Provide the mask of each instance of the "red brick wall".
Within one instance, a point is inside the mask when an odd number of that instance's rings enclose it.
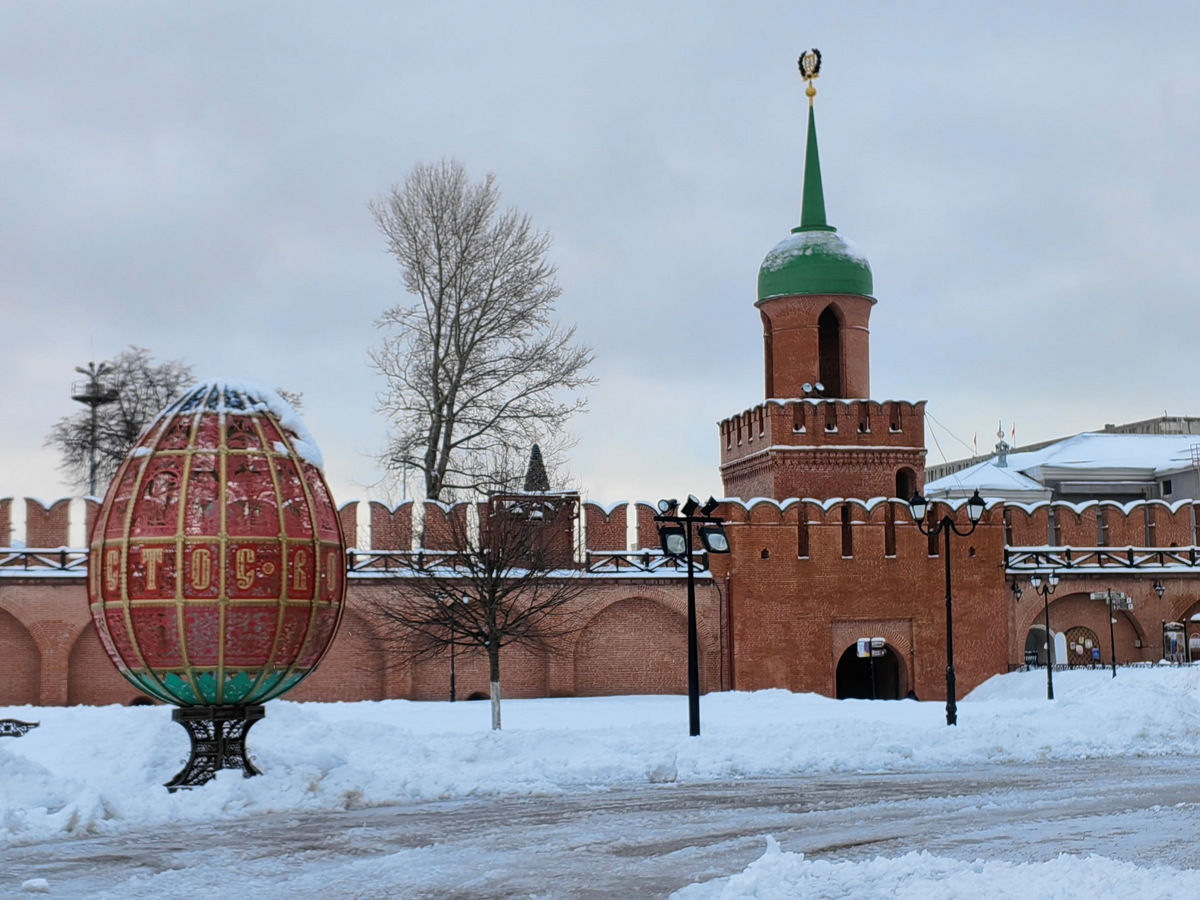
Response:
[[[349,608],[344,615],[340,628],[330,649],[316,671],[285,697],[290,700],[303,701],[323,701],[379,700],[385,697],[385,669],[386,661],[381,642],[363,615]]]
[[[808,295],[773,298],[760,305],[764,326],[764,340],[767,345],[767,374],[766,397],[803,397],[803,384],[820,382],[818,320],[826,308],[833,307],[841,324],[843,397],[869,397],[869,348],[868,323],[873,301],[869,298],[852,295]]]
[[[103,705],[115,703],[127,704],[137,697],[144,696],[144,692],[132,685],[121,676],[103,649],[93,624],[89,623],[76,640],[70,652],[68,672],[67,703],[71,705]]]
[[[36,704],[39,699],[39,678],[40,656],[34,642],[27,629],[12,615],[0,608],[0,705],[13,705]]]
[[[26,497],[26,546],[33,548],[56,548],[68,545],[69,513],[70,498],[59,499],[48,508],[35,499]]]
[[[351,501],[342,505],[337,512],[343,531],[345,541],[348,548],[354,548],[358,547],[357,515],[358,501]]]
[[[627,549],[627,519],[628,503],[616,504],[607,514],[602,506],[589,502],[584,504],[587,533],[587,546],[588,550],[607,551],[623,551]]]
[[[11,498],[0,498],[0,546],[6,547],[11,546],[12,535],[11,514],[11,506],[12,502]]]
[[[424,501],[424,548],[434,550],[448,550],[455,549],[453,535],[456,526],[461,534],[466,534],[466,520],[468,504],[458,503],[446,508],[440,504],[432,501]],[[452,527],[451,522],[453,518],[458,524]]]
[[[654,518],[658,512],[656,508],[648,503],[640,501],[635,504],[637,547],[634,549],[658,549],[661,545],[657,528]]]
[[[579,638],[574,657],[575,672],[574,691],[581,696],[645,693],[687,693],[687,634],[685,617],[651,600],[634,598],[615,603],[596,616]]]
[[[374,501],[369,504],[371,528],[371,542],[373,550],[410,550],[412,546],[412,525],[413,505],[412,501],[404,501],[393,510],[378,502]]]

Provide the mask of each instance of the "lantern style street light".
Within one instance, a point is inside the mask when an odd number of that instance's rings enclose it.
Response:
[[[690,495],[681,510],[676,499],[660,500],[658,504],[660,515],[655,517],[664,554],[675,559],[685,559],[687,569],[687,592],[689,736],[698,736],[700,732],[699,705],[698,642],[695,596],[692,526],[698,525],[697,532],[707,554],[722,554],[730,552],[728,540],[723,528],[723,519],[711,515],[720,504],[712,496],[702,505],[694,495]]]
[[[1046,643],[1047,693],[1047,700],[1054,700],[1052,675],[1053,665],[1053,653],[1054,647],[1048,608],[1048,597],[1056,590],[1059,580],[1057,573],[1052,570],[1045,579],[1037,572],[1030,576],[1030,586],[1043,598],[1044,604]],[[1015,599],[1019,602],[1021,598],[1022,592],[1018,584],[1014,578],[1012,589]]]
[[[952,532],[962,537],[972,534],[981,519],[985,504],[977,489],[966,504],[970,528],[964,531],[959,529],[949,514],[944,515],[938,523],[929,529],[925,527],[926,515],[929,507],[928,500],[916,491],[909,502],[911,515],[922,534],[932,537],[944,532],[944,552],[946,619],[946,636],[947,659],[946,676],[947,692],[946,713],[947,725],[956,725],[957,718],[953,653],[953,619],[951,583],[950,536]]]

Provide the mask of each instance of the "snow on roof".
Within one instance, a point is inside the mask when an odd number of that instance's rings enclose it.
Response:
[[[1008,453],[1006,467],[999,466],[995,457],[926,484],[926,494],[968,489],[1007,491],[1045,491],[1044,481],[1049,478],[1090,476],[1094,480],[1114,481],[1136,479],[1147,480],[1192,466],[1192,447],[1200,447],[1200,435],[1183,435],[1082,433],[1034,451]]]

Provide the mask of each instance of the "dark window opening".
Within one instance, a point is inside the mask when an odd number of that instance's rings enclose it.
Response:
[[[765,548],[761,550],[760,557],[763,561],[769,559],[770,554],[768,549]]]
[[[900,500],[906,503],[910,500],[916,491],[916,480],[914,471],[906,467],[900,469],[896,474],[896,492],[895,496]]]
[[[853,540],[850,508],[848,504],[844,504],[841,508],[841,533],[842,557],[853,557]]]
[[[834,309],[830,305],[820,316],[818,322],[819,358],[819,379],[824,389],[824,396],[838,398],[843,397],[841,372],[842,368],[841,324]]]
[[[1004,539],[1006,544],[1010,546],[1014,546],[1013,530],[1011,510],[1005,509],[1003,513],[1003,517]]]
[[[1149,505],[1144,508],[1145,534],[1145,546],[1150,547],[1157,546],[1156,527],[1156,523],[1153,510]]]
[[[797,529],[797,555],[801,558],[807,558],[809,555],[809,530],[806,509],[801,508]]]
[[[1172,479],[1165,479],[1162,483],[1162,495],[1165,497],[1170,495],[1173,491]]]
[[[928,544],[928,555],[932,557],[940,556],[937,535],[934,530],[938,524],[932,504],[928,510],[926,527],[929,533],[927,538]]]
[[[1109,532],[1109,527],[1107,510],[1097,509],[1097,546],[1108,546]]]
[[[895,506],[889,502],[885,516],[885,528],[884,532],[885,546],[885,556],[890,557],[896,557]]]

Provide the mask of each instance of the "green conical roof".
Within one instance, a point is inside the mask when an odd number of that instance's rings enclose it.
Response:
[[[871,297],[873,289],[873,279],[869,263],[854,246],[837,234],[835,228],[827,224],[813,106],[810,102],[801,223],[767,255],[760,268],[758,283],[758,298],[760,303],[772,297],[809,294],[855,294]]]

